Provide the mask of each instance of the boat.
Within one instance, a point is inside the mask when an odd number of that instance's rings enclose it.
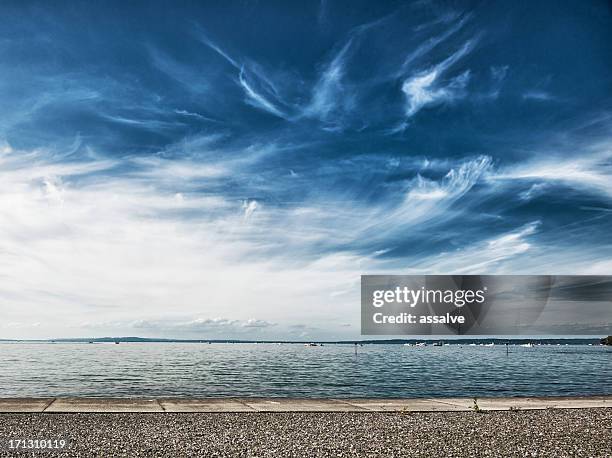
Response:
[[[529,348],[530,348],[534,346],[532,343],[526,343],[524,344],[519,345],[522,347]]]
[[[425,342],[420,342],[415,344],[417,345],[415,346],[419,347],[423,347],[427,346],[427,343]]]
[[[443,346],[443,343],[441,342],[435,342],[434,341],[433,346]]]

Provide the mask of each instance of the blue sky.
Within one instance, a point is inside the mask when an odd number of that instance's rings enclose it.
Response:
[[[105,2],[99,5],[81,2],[3,2],[0,8],[0,252],[0,337],[34,337],[118,335],[261,338],[352,338],[359,334],[359,275],[379,273],[416,274],[436,273],[611,274],[612,268],[612,13],[608,2],[531,2],[521,5],[504,2],[243,2]]]

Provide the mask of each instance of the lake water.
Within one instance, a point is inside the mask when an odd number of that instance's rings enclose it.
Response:
[[[65,396],[188,396],[209,397],[213,396],[350,397],[511,396],[544,395],[612,395],[612,347],[590,346],[538,346],[530,348],[511,345],[507,356],[505,346],[478,346],[408,347],[400,345],[367,345],[358,348],[357,356],[353,345],[328,345],[321,347],[307,347],[295,344],[205,344],[173,343],[123,343],[119,345],[102,343],[2,343],[0,347],[0,397]]]

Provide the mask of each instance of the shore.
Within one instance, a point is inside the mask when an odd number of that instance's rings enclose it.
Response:
[[[607,408],[579,408],[575,409],[559,409],[463,412],[249,412],[197,413],[0,413],[0,438],[14,438],[64,439],[68,448],[54,451],[27,451],[18,453],[3,446],[0,450],[1,457],[28,456],[81,456],[164,457],[187,456],[218,457],[424,457],[608,457],[612,455],[611,411]]]
[[[473,411],[560,409],[589,408],[601,408],[612,407],[612,396],[505,397],[465,398],[362,398],[233,398],[228,397],[206,398],[109,398],[101,397],[89,398],[85,397],[47,398],[0,398],[0,413],[110,413],[181,412],[186,413],[209,412],[408,412]]]

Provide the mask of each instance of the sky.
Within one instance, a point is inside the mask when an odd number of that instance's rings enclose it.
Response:
[[[320,1],[138,2],[1,2],[0,40],[0,338],[40,338],[98,336],[270,339],[351,339],[359,336],[360,274],[612,274],[612,13],[609,1],[462,2]]]

